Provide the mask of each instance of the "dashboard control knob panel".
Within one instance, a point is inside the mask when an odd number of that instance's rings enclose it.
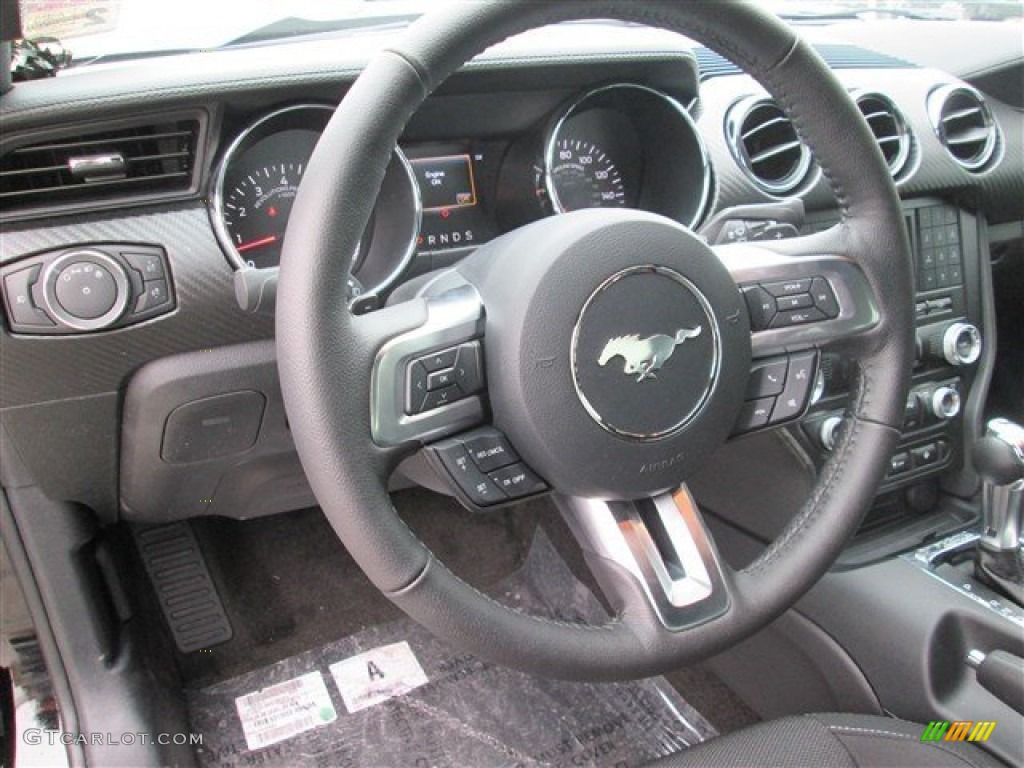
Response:
[[[944,333],[942,339],[942,350],[944,359],[952,365],[963,366],[973,364],[979,359],[982,349],[982,339],[981,334],[977,327],[970,323],[958,322],[949,326]]]
[[[170,312],[175,307],[170,270],[164,249],[151,245],[105,243],[54,250],[17,261],[0,270],[8,327],[12,333],[35,335],[67,335],[120,328]]]
[[[959,392],[952,386],[944,385],[935,388],[932,393],[929,402],[931,414],[936,418],[942,420],[953,418],[959,414],[961,409],[961,398]]]
[[[119,263],[101,251],[83,249],[66,253],[53,260],[42,273],[44,310],[60,324],[74,330],[87,331],[103,328],[117,321],[128,304],[130,287],[126,269]]]
[[[971,366],[979,360],[983,349],[983,340],[980,330],[973,324],[963,321],[926,326],[918,330],[918,339],[919,359],[923,358],[958,367]]]

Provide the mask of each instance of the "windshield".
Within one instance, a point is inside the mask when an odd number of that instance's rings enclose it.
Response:
[[[305,35],[408,23],[418,15],[445,3],[467,0],[20,0],[24,35],[30,39],[56,37],[81,61],[102,56],[208,49]],[[999,20],[1021,15],[1022,3],[1018,0],[990,0],[986,2],[944,2],[940,0],[761,0],[765,7],[796,22],[815,23],[846,19],[892,17],[956,20],[967,19]]]

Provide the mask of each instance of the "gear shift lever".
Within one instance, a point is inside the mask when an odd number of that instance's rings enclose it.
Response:
[[[1020,605],[1024,605],[1024,562],[1022,558],[1020,537],[1024,507],[1024,428],[1006,419],[993,419],[988,424],[986,436],[977,443],[973,452],[974,465],[983,479],[982,517],[982,533],[978,543],[977,575],[980,579],[993,585]]]

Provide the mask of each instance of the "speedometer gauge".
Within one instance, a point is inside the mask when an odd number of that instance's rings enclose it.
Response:
[[[584,208],[626,206],[626,194],[621,174],[607,153],[590,141],[561,137],[554,148],[555,155],[550,169],[549,184],[549,193],[553,204],[558,211],[565,212]]]
[[[529,201],[543,213],[564,213],[586,208],[634,208],[660,214],[693,229],[701,220],[713,193],[709,155],[687,109],[673,97],[641,84],[621,83],[602,86],[583,94],[553,115],[534,141],[534,159],[534,201]],[[521,155],[509,154],[518,162]]]

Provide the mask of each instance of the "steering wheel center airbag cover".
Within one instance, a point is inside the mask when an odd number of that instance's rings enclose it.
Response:
[[[607,279],[587,300],[574,329],[570,356],[575,390],[588,413],[597,423],[613,434],[645,441],[661,440],[681,430],[701,411],[717,383],[721,353],[718,327],[710,304],[698,288],[683,275],[665,267],[647,265],[624,270]]]
[[[520,453],[556,487],[579,495],[606,498],[632,498],[677,486],[727,437],[738,412],[749,371],[750,334],[745,305],[734,282],[715,254],[690,232],[665,218],[635,211],[581,211],[547,220],[511,233],[478,252],[460,271],[476,284],[487,310],[486,342],[488,374],[495,424],[509,434]]]

